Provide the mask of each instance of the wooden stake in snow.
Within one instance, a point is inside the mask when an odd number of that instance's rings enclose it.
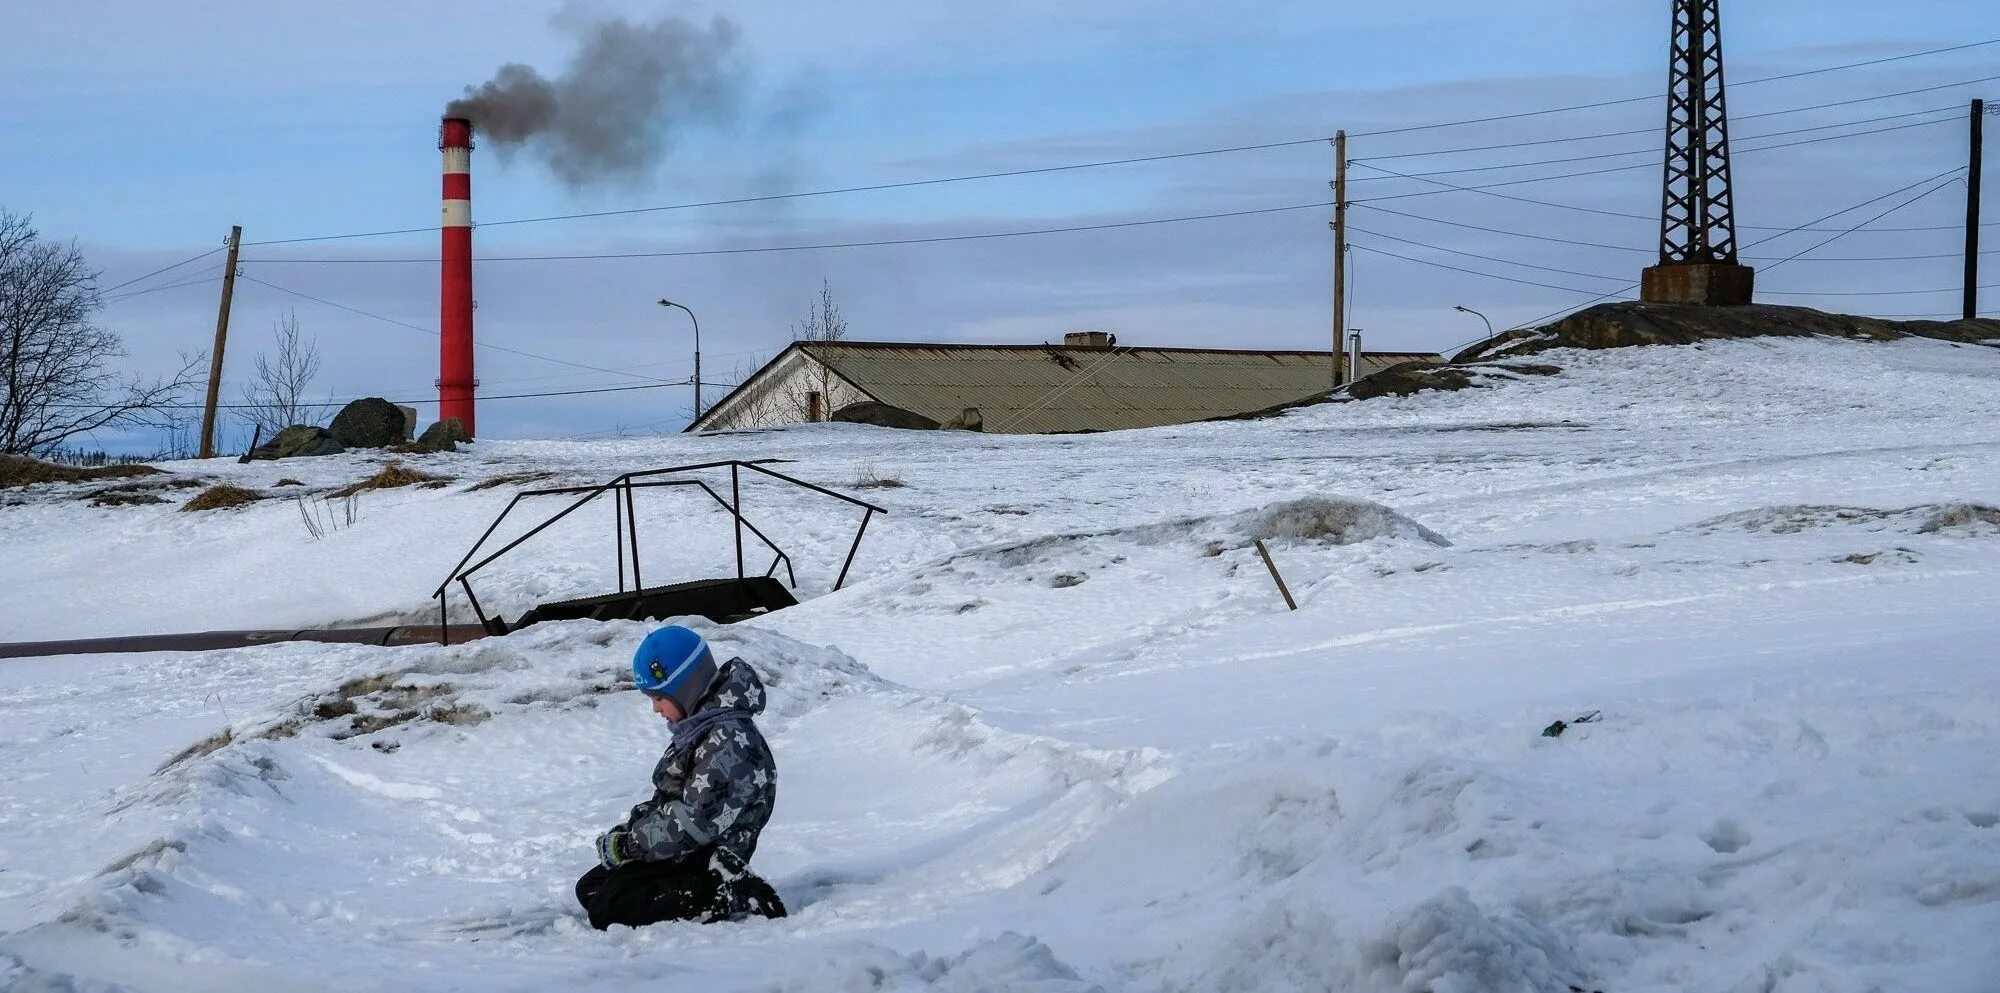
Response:
[[[1294,599],[1268,551],[1262,539],[1255,539],[1254,543],[1289,609],[1295,612],[1298,608]]]

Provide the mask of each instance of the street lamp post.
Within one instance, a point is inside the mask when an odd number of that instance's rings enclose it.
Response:
[[[1480,318],[1486,327],[1488,339],[1492,337],[1494,333],[1490,322],[1485,315],[1477,311],[1462,305],[1455,305],[1453,310],[1471,314]]]
[[[684,305],[662,298],[657,302],[664,307],[681,309],[688,314],[693,325],[694,339],[694,370],[693,377],[694,399],[694,418],[697,422],[703,415],[701,364],[701,355],[699,343],[699,323],[693,311]]]

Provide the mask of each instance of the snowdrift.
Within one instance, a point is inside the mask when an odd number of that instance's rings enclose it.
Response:
[[[590,932],[569,904],[593,835],[637,800],[666,732],[622,682],[639,624],[557,624],[449,649],[296,644],[230,652],[38,659],[0,665],[0,987],[94,990],[730,990],[1345,991],[1983,991],[2000,971],[2000,798],[1989,769],[2000,740],[1999,616],[1989,609],[2000,537],[2000,354],[1919,339],[1870,344],[1797,338],[1547,354],[1564,374],[1492,383],[1488,389],[1300,409],[1270,420],[1061,439],[866,431],[831,425],[724,438],[489,443],[449,459],[450,488],[370,491],[353,526],[313,538],[284,499],[198,515],[166,505],[92,506],[51,482],[0,510],[0,558],[37,577],[0,604],[0,638],[369,619],[411,610],[484,522],[522,473],[595,480],[630,466],[783,456],[818,483],[894,476],[846,590],[826,596],[854,522],[774,498],[768,515],[798,559],[807,603],[742,626],[703,629],[766,675],[780,795],[755,862],[796,910],[786,921]],[[603,522],[581,522],[495,586],[525,602],[614,583]],[[734,560],[708,517],[662,502],[641,523],[691,571]],[[304,467],[202,466],[217,481],[273,492],[277,470],[329,491],[381,467],[338,455]],[[1262,538],[1301,604],[1287,612],[1251,542]],[[1598,710],[1554,739],[1544,727]]]

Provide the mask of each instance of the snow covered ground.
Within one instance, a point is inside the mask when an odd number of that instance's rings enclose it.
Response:
[[[879,476],[907,485],[855,492],[891,510],[871,523],[846,590],[828,593],[859,514],[805,491],[746,481],[748,513],[798,560],[801,607],[708,634],[766,675],[781,793],[756,861],[794,909],[785,921],[589,931],[568,897],[597,833],[642,796],[667,729],[616,682],[643,625],[566,622],[451,648],[314,645],[0,662],[0,988],[73,990],[762,990],[1949,991],[2000,990],[2000,436],[2000,351],[1917,340],[1886,344],[1776,339],[1542,356],[1565,371],[1479,390],[1302,410],[1280,419],[1091,436],[1023,438],[823,426],[741,435],[576,442],[489,442],[423,463],[454,483],[363,494],[356,521],[315,540],[292,498],[191,515],[168,506],[90,508],[68,486],[0,494],[0,641],[435,618],[428,594],[516,487],[469,488],[503,472],[588,482],[628,469],[732,457],[794,459],[784,470],[840,489]],[[482,574],[481,601],[502,613],[615,585],[608,510],[558,529]],[[640,497],[649,584],[733,569],[725,515],[681,492]],[[375,457],[171,468],[265,488],[288,475],[317,490],[373,472]],[[1250,542],[1265,537],[1301,606],[1287,613]],[[1553,739],[1544,726],[1598,711]]]

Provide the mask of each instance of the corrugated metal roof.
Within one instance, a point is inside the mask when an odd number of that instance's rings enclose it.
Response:
[[[802,344],[802,348],[858,388],[883,402],[947,423],[967,408],[979,409],[987,433],[1044,433],[1128,429],[1190,422],[1268,408],[1326,391],[1332,371],[1328,353],[1156,348],[1073,348],[1058,346],[993,346],[839,342]],[[1422,353],[1367,353],[1362,366],[1364,375],[1407,361],[1439,361],[1439,356]]]

